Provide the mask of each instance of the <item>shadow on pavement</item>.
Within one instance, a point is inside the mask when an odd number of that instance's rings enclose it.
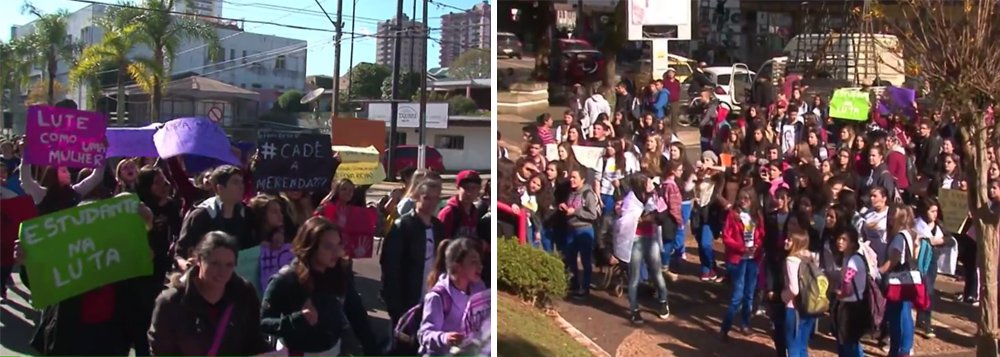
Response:
[[[498,356],[543,356],[552,355],[552,353],[546,349],[542,349],[528,341],[516,336],[502,334],[497,337],[497,350]]]
[[[38,319],[38,313],[29,307],[21,306],[16,302],[6,299],[0,308],[0,324],[2,324],[4,332],[0,336],[0,345],[11,351],[24,355],[37,355],[37,352],[30,345],[30,341],[33,335],[35,329],[33,321]],[[27,322],[18,315],[22,315],[29,319]]]

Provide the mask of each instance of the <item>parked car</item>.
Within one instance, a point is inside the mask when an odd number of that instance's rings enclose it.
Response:
[[[503,32],[497,33],[498,55],[506,56],[509,58],[514,58],[521,59],[523,52],[523,46],[521,41],[513,33]]]
[[[746,100],[756,75],[753,71],[750,71],[744,64],[737,64],[730,67],[723,66],[709,67],[705,68],[704,72],[715,85],[714,94],[721,102],[726,104],[736,112],[741,112],[741,104]]]
[[[406,169],[415,169],[418,165],[418,146],[412,145],[398,145],[393,152],[393,172],[388,172],[388,149],[382,154],[382,163],[386,171],[387,177],[394,178],[398,176],[398,173]],[[437,173],[443,173],[445,169],[441,153],[433,147],[426,146],[426,168]]]
[[[596,50],[593,45],[585,40],[579,39],[560,39],[559,44],[562,55],[562,68],[566,84],[581,84],[592,81],[599,80],[602,74],[605,63],[602,53]]]

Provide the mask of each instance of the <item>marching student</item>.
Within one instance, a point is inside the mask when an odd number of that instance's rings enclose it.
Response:
[[[594,224],[600,216],[600,204],[597,196],[586,183],[586,168],[581,166],[576,168],[569,172],[569,180],[571,192],[566,202],[559,205],[559,209],[565,217],[568,228],[565,241],[564,261],[571,275],[570,291],[573,296],[579,298],[586,297],[589,293],[593,268],[592,261],[595,238]],[[581,276],[579,269],[578,259],[583,263],[583,271]]]
[[[816,317],[805,314],[801,314],[797,308],[798,297],[803,287],[799,278],[800,264],[814,264],[811,253],[808,249],[809,239],[802,221],[796,217],[788,220],[785,248],[788,253],[785,263],[785,286],[781,294],[782,300],[785,304],[784,339],[786,343],[789,357],[808,357],[808,344],[816,323]]]
[[[424,309],[418,334],[420,342],[419,352],[425,356],[449,354],[451,348],[458,346],[466,340],[477,336],[465,336],[462,321],[471,297],[487,288],[481,279],[483,266],[481,252],[483,251],[478,239],[459,238],[442,241],[437,248],[434,266],[428,275],[427,282],[428,290],[423,299]]]

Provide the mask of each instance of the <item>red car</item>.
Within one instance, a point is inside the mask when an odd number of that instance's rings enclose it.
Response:
[[[559,44],[562,55],[562,69],[567,84],[581,84],[597,80],[600,80],[605,63],[602,54],[594,48],[595,47],[585,40],[579,39],[560,39]]]
[[[386,175],[390,178],[396,178],[400,172],[406,169],[415,169],[418,165],[418,147],[413,145],[398,145],[393,152],[393,172],[388,172],[388,149],[382,154],[382,164],[387,172]],[[445,169],[442,155],[434,147],[426,146],[426,168],[437,173],[443,173]]]

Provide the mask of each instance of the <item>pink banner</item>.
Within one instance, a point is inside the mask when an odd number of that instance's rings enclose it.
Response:
[[[374,208],[348,206],[349,210],[346,221],[350,223],[341,228],[341,233],[342,245],[350,257],[355,259],[360,258],[371,258],[373,254],[375,228],[378,215]]]
[[[96,168],[104,165],[106,149],[106,132],[107,118],[104,114],[71,109],[46,106],[30,106],[28,110],[26,125],[26,137],[24,149],[24,159],[27,164],[57,167]]]

